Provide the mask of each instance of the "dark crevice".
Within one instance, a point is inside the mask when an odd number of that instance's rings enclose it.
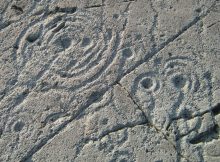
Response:
[[[216,21],[218,22],[215,22],[211,24],[208,26],[206,27],[209,28],[215,25],[220,22],[220,21]]]
[[[122,28],[123,32],[126,28],[128,21],[128,19],[126,19],[123,25],[123,30]]]
[[[209,130],[205,131],[207,132],[200,133],[200,134],[189,141],[191,144],[197,144],[206,142],[212,139],[217,139],[218,137],[218,131],[219,127],[217,124]]]
[[[56,28],[51,31],[55,33],[56,33],[60,31],[61,29],[65,27],[65,22],[63,22],[59,24]]]
[[[94,93],[93,91],[89,97],[88,102],[88,103],[92,104],[93,103],[100,101],[102,97],[105,93],[107,91],[94,91]]]
[[[78,7],[64,7],[66,8],[55,7],[55,12],[65,13],[72,14],[76,12],[77,8]]]
[[[44,121],[41,122],[41,126],[44,127],[45,127],[47,123],[52,122],[54,122],[58,119],[65,116],[69,116],[69,114],[65,112],[55,112],[57,113],[53,113],[47,116],[44,120]]]
[[[6,89],[4,89],[4,90],[0,92],[0,101],[3,99],[6,94]]]
[[[13,6],[12,4],[11,9],[13,9],[19,12],[19,13],[23,13],[23,9],[21,7],[14,5]]]
[[[39,38],[40,34],[39,32],[35,32],[37,33],[32,33],[27,36],[26,39],[29,43],[33,43],[34,42]]]
[[[95,5],[87,6],[85,7],[86,9],[91,8],[96,8],[104,6],[105,5],[99,4]]]
[[[213,107],[211,111],[212,111],[213,115],[215,116],[219,114],[220,114],[220,103],[217,104],[217,105]]]
[[[102,1],[102,4],[92,5],[83,7],[87,9],[92,8],[97,8],[101,7],[106,6],[104,1]],[[120,3],[123,3],[135,2],[138,0],[125,0]]]
[[[0,25],[0,31],[6,28],[12,24],[14,22],[10,21],[5,21],[7,22],[2,22]]]
[[[77,11],[77,7],[67,7],[63,8],[56,6],[55,9],[49,11],[45,14],[47,15],[59,13],[72,14],[76,12]]]
[[[138,0],[125,0],[122,2],[136,2]]]
[[[0,130],[0,139],[3,133],[3,131],[1,127]]]

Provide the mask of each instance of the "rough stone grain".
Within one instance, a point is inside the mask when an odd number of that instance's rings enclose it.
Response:
[[[19,161],[23,162],[34,161],[38,162],[49,161],[53,162],[60,161],[102,161],[172,162],[199,162],[220,161],[220,72],[220,4],[218,0],[0,0],[0,161],[9,162]]]

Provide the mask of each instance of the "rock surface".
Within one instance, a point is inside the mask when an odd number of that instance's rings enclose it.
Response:
[[[66,161],[89,162],[97,161],[104,162],[198,162],[220,162],[220,72],[220,1],[214,0],[87,0],[0,0],[0,7],[0,147],[0,161],[7,162],[19,161],[24,162]]]

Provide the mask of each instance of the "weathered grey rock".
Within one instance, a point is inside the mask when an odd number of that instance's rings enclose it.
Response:
[[[60,133],[38,153],[33,158],[34,161],[43,161],[47,160],[52,161],[55,159],[59,161],[70,161],[76,159],[78,155],[87,143],[91,141],[98,141],[107,136],[112,132],[116,132],[127,128],[128,127],[134,127],[138,125],[147,124],[147,120],[141,110],[138,109],[138,108],[128,96],[128,95],[121,86],[116,86],[108,91],[107,91],[102,100],[91,105],[83,112],[75,119]],[[45,154],[45,150],[54,150],[52,151]],[[64,147],[65,151],[62,151],[59,149]]]
[[[218,124],[216,124],[214,117],[218,114],[213,112],[219,111],[219,106],[213,110],[216,104],[216,96],[213,95],[219,91],[217,84],[219,81],[219,74],[212,72],[218,69],[219,63],[215,63],[213,55],[212,58],[212,64],[208,54],[215,50],[219,50],[218,47],[212,45],[208,40],[214,40],[212,35],[206,35],[209,29],[205,28],[203,32],[201,30],[200,24],[198,23],[165,48],[158,53],[149,61],[141,65],[123,78],[121,83],[141,107],[152,124],[169,136],[173,137],[177,148],[183,153],[184,157],[189,157],[189,161],[203,161],[203,149],[199,146],[206,144],[203,142],[212,140],[214,138],[218,138]]]
[[[220,89],[220,31],[220,4],[218,0],[201,0],[197,1],[189,0],[182,1],[174,0],[73,0],[1,0],[0,6],[0,161],[146,161],[219,161],[219,137],[220,117],[219,113]]]

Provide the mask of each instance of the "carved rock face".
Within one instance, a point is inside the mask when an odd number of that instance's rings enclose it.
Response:
[[[48,0],[0,0],[0,7],[0,161],[142,161],[158,162],[163,161],[199,161],[219,161],[219,128],[220,124],[219,107],[220,94],[219,15],[219,2],[215,0],[205,0],[199,1],[187,0],[181,1],[171,0]]]
[[[195,40],[198,37],[192,38],[188,31],[184,35],[154,56],[147,62],[142,64],[133,71],[124,77],[121,81],[122,86],[124,86],[139,105],[145,113],[150,122],[158,129],[163,132],[176,143],[176,147],[185,155],[194,161],[200,161],[203,157],[203,147],[205,141],[209,141],[218,138],[218,125],[215,124],[216,108],[213,107],[217,104],[213,101],[214,92],[218,89],[215,85],[215,81],[219,76],[213,73],[212,74],[212,69],[216,69],[208,64],[205,50],[201,52],[199,48],[200,46],[199,41]],[[190,38],[191,40],[186,40]],[[190,30],[194,31],[195,29]]]
[[[122,81],[122,83],[128,83],[128,86],[126,85],[130,90],[132,94],[142,107],[154,125],[161,129],[167,129],[168,125],[170,125],[172,120],[177,118],[181,118],[185,116],[191,117],[209,110],[210,109],[209,102],[209,94],[210,78],[209,73],[200,73],[206,69],[200,65],[194,56],[188,53],[182,54],[175,54],[167,53],[167,57],[165,54],[161,56],[158,55],[152,59],[149,63],[143,64],[132,73],[125,77]]]

